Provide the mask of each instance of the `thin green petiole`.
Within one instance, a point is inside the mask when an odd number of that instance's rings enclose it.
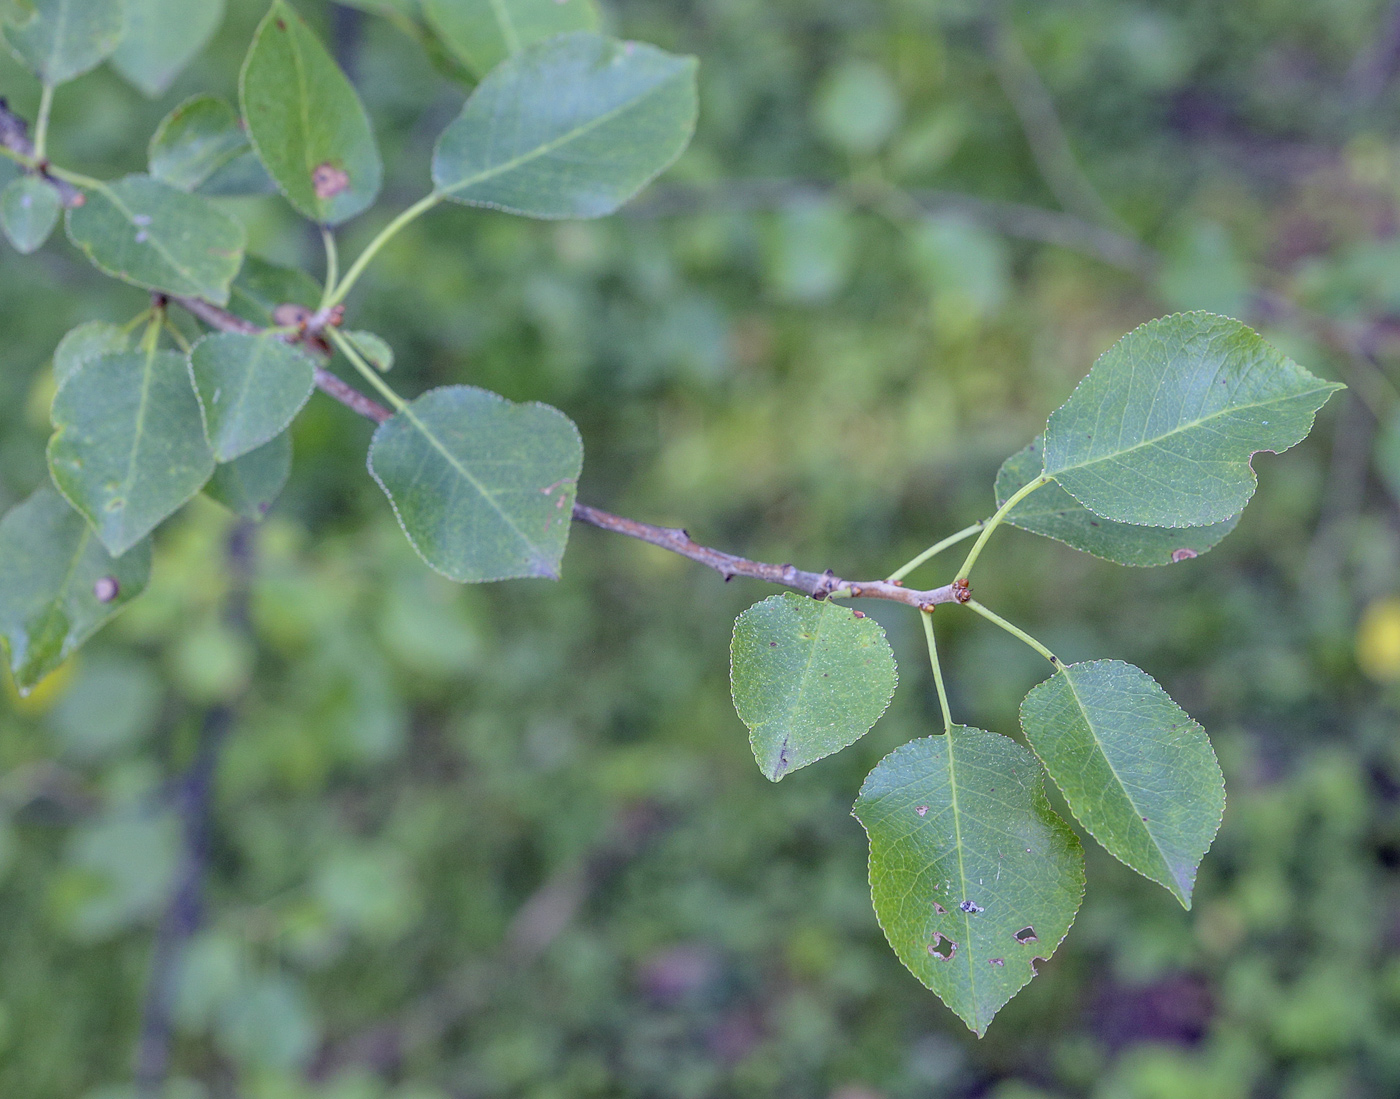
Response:
[[[184,354],[188,355],[192,349],[191,344],[167,316],[164,323],[165,330]]]
[[[41,163],[46,157],[47,138],[51,111],[54,94],[54,85],[44,84],[42,89],[40,102],[36,119],[34,139],[34,158]]]
[[[351,363],[356,369],[397,411],[401,411],[406,407],[406,403],[360,355],[338,330],[329,327],[325,332],[337,348]]]
[[[931,612],[920,611],[928,648],[933,675],[944,722],[945,732],[950,732],[953,724],[945,685],[942,675],[933,628]]]
[[[378,252],[402,229],[442,201],[445,196],[440,192],[434,191],[400,213],[367,245],[326,298],[322,307],[329,310],[343,301]]]
[[[964,605],[1017,638],[1043,656],[1057,669],[1063,666],[1056,656],[1045,646],[1023,630],[1006,620],[975,600],[970,600]]]
[[[1023,499],[1038,489],[1049,483],[1053,478],[1044,474],[1024,486],[1010,497],[985,524],[981,534],[956,575],[955,579],[968,580],[973,566],[991,535],[1007,514]]]
[[[165,316],[163,310],[154,309],[149,312],[149,320],[139,345],[140,349],[149,356],[156,351],[159,341],[159,336],[165,324]]]
[[[321,226],[321,232],[325,250],[326,267],[322,299],[320,309],[329,309],[328,301],[336,287],[338,279],[338,253],[335,238],[329,227]]]
[[[912,571],[944,550],[967,539],[978,533],[988,521],[982,520],[934,544],[887,577],[886,582],[892,583],[902,579]]]

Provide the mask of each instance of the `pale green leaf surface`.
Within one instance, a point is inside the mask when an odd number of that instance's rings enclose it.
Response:
[[[343,336],[368,363],[383,374],[392,369],[395,359],[392,347],[381,337],[371,332],[359,330],[343,331]]]
[[[483,77],[500,62],[538,41],[563,32],[598,29],[599,14],[592,0],[423,0],[423,14],[441,40],[479,77]]]
[[[5,40],[16,57],[45,84],[58,85],[69,81],[95,67],[116,49],[123,32],[123,0],[28,0],[34,14],[20,24],[7,23],[2,27]]]
[[[1196,557],[1214,547],[1237,526],[1239,515],[1208,526],[1171,528],[1130,525],[1106,519],[1088,510],[1058,484],[1052,481],[1022,500],[1003,520],[1013,525],[1062,542],[1074,548],[1120,564],[1140,567],[1170,564]],[[1043,464],[1043,438],[1038,439],[1004,461],[994,485],[998,508],[1018,490],[1041,475]]]
[[[198,193],[212,197],[232,197],[277,194],[278,189],[254,151],[249,147],[215,170],[213,174],[199,186]]]
[[[306,354],[275,336],[223,332],[207,335],[193,347],[190,357],[191,376],[202,408],[207,436],[216,461],[224,464],[259,447],[284,431],[309,398],[314,385],[315,366]]]
[[[772,781],[847,747],[868,732],[888,706],[897,682],[894,657],[880,624],[836,603],[783,592],[750,607],[736,619],[731,648],[731,688],[737,713],[751,732],[750,742],[761,771]]]
[[[870,891],[880,925],[899,959],[980,1037],[998,1010],[1035,976],[1033,960],[1051,958],[1075,917],[1084,889],[1083,851],[1075,834],[1051,809],[1043,787],[1043,772],[1031,753],[1004,736],[956,725],[945,735],[915,740],[893,751],[868,775],[853,810],[870,838]]]
[[[229,286],[242,261],[245,236],[242,224],[205,198],[187,193],[147,176],[136,175],[87,191],[85,204],[67,210],[67,234],[100,270],[141,287],[178,295],[201,297],[220,305],[228,301]]]
[[[61,339],[53,354],[53,373],[55,385],[60,386],[85,363],[106,354],[127,351],[131,340],[122,326],[101,321],[89,321],[76,326]]]
[[[89,523],[47,484],[0,519],[0,635],[4,638],[14,679],[21,692],[27,692],[121,608],[144,590],[150,574],[150,542],[140,542],[119,558],[112,558],[96,537]],[[112,597],[106,602],[99,598],[99,580]],[[115,592],[106,581],[116,582]]]
[[[379,193],[383,168],[368,118],[356,92],[327,50],[292,8],[281,0],[276,0],[257,30],[239,80],[241,103],[250,139],[261,161],[290,203],[302,214],[321,225],[338,225],[369,207]]]
[[[522,577],[557,578],[571,523],[572,508],[582,464],[582,444],[576,426],[558,410],[539,403],[518,404],[476,387],[452,386],[429,390],[376,429],[369,455],[370,471],[389,497],[409,541],[430,566],[458,582],[480,582]]]
[[[10,182],[0,193],[0,226],[15,249],[22,254],[29,254],[41,247],[51,234],[61,212],[61,201],[55,188],[45,180],[35,175],[24,175]]]
[[[1025,737],[1063,793],[1074,816],[1113,855],[1148,878],[1161,883],[1189,909],[1196,872],[1219,827],[1224,807],[1223,777],[1206,734],[1144,671],[1121,661],[1105,660],[1068,665],[1030,691],[1020,709]]]
[[[613,212],[678,157],[692,137],[697,108],[694,58],[673,56],[646,44],[618,41],[584,31],[558,36],[532,46],[498,66],[481,82],[458,117],[440,137],[433,159],[433,183],[450,199],[540,218],[594,218]]]
[[[113,65],[122,76],[147,96],[154,98],[166,91],[179,73],[199,54],[222,22],[225,8],[225,0],[121,0],[125,8],[125,31],[112,59]]]
[[[1257,483],[1249,460],[1259,451],[1282,452],[1302,440],[1311,429],[1315,413],[1341,385],[1322,381],[1263,341],[1256,333],[1231,318],[1196,312],[1169,316],[1139,326],[1103,354],[1069,399],[1049,419],[1045,435],[1045,470],[1086,507],[1102,516],[1129,524],[1185,527],[1215,524],[1241,512]]]
[[[321,288],[311,276],[302,270],[276,264],[255,255],[248,255],[231,289],[230,309],[239,316],[260,326],[269,327],[275,324],[273,314],[278,305],[291,303],[315,310],[321,296]]]
[[[152,136],[148,150],[148,161],[151,176],[180,190],[194,191],[250,146],[233,107],[217,97],[200,94],[179,105],[164,118]]]
[[[56,485],[93,526],[111,554],[121,556],[197,492],[215,469],[185,357],[172,351],[140,350],[100,356],[83,364],[60,386],[51,409],[55,432],[48,445],[49,466]]]
[[[242,517],[258,521],[264,517],[282,491],[290,475],[292,460],[292,445],[289,433],[284,432],[267,443],[227,463],[219,465],[204,489],[205,494]]]

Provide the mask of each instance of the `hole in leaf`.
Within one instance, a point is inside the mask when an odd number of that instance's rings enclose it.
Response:
[[[929,806],[923,805],[915,807],[916,814],[920,817],[924,817],[928,811]]]
[[[1015,933],[1014,937],[1017,942],[1023,945],[1038,941],[1038,938],[1034,931],[1033,927],[1028,925]]]
[[[1004,959],[1000,958],[992,958],[988,960],[991,965],[999,967],[1004,967]]]
[[[984,911],[983,907],[969,900],[964,900],[959,905],[960,910],[966,913],[970,913],[975,914]]]
[[[934,941],[928,945],[928,953],[935,958],[941,960],[950,960],[956,952],[958,944],[954,941],[945,937],[936,931]]]
[[[936,913],[940,915],[946,915],[946,910],[941,904],[934,902],[933,906]]]

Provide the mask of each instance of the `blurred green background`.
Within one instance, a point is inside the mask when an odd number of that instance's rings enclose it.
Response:
[[[171,1098],[666,1097],[1324,1099],[1400,1095],[1400,142],[1400,16],[1381,0],[1041,0],[1002,7],[973,0],[607,0],[609,29],[701,57],[702,112],[695,145],[663,181],[610,221],[546,225],[465,208],[439,210],[390,246],[351,300],[351,320],[393,342],[400,392],[459,381],[557,405],[580,423],[587,449],[580,499],[755,557],[880,576],[937,538],[989,513],[997,465],[1036,434],[1103,348],[1140,321],[1180,307],[1238,314],[1315,372],[1349,383],[1309,441],[1284,457],[1260,456],[1257,499],[1220,550],[1166,570],[1124,570],[1013,530],[999,535],[981,565],[977,594],[1073,660],[1118,656],[1146,668],[1209,730],[1227,776],[1228,808],[1189,911],[1090,845],[1088,896],[1066,944],[980,1041],[896,963],[869,909],[863,833],[848,811],[865,772],[895,745],[936,730],[936,707],[914,615],[876,605],[904,671],[894,706],[857,746],[772,786],[760,776],[729,700],[727,644],[734,614],[771,592],[589,528],[574,529],[563,580],[461,589],[420,564],[363,465],[371,426],[319,396],[297,423],[292,484],[253,536],[248,627],[228,624],[230,514],[201,499],[161,530],[151,590],[29,699],[0,702],[0,1094],[17,1099],[127,1098],[156,932],[183,871],[177,789],[212,707],[234,715],[218,765],[203,903],[175,994]],[[0,508],[43,481],[51,348],[81,319],[126,320],[146,305],[57,240],[32,259],[0,255]],[[386,200],[342,234],[349,253],[426,187],[431,144],[466,95],[398,19],[300,0],[360,88],[386,154]],[[230,97],[261,0],[235,0],[211,48],[155,103],[104,67],[58,92],[52,141],[55,161],[98,176],[142,169],[146,138],[166,111],[197,90]],[[969,614],[939,613],[956,718],[1014,736],[1021,696],[1045,671],[1037,656]],[[319,242],[278,197],[229,200],[261,255],[319,272]],[[6,57],[0,91],[32,118],[38,87]],[[362,4],[412,15],[411,0]]]

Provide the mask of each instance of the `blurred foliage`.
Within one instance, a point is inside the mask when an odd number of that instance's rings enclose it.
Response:
[[[161,532],[150,591],[33,696],[0,717],[0,1095],[127,1099],[154,938],[183,860],[175,791],[211,709],[234,704],[217,780],[203,916],[176,989],[173,1099],[443,1099],[448,1096],[757,1096],[1197,1099],[1386,1097],[1400,1089],[1400,426],[1400,218],[1392,7],[1367,0],[1056,0],[1012,6],[1011,17],[1088,177],[1130,230],[1164,257],[1155,277],[1014,236],[972,213],[914,215],[867,196],[933,190],[1056,207],[988,57],[981,4],[965,0],[612,0],[609,28],[701,57],[702,111],[696,146],[636,209],[602,223],[535,224],[482,211],[444,208],[389,247],[349,304],[352,323],[390,341],[402,392],[459,381],[557,405],[578,421],[588,446],[581,498],[761,558],[877,575],[990,509],[996,466],[1032,437],[1100,350],[1135,323],[1177,307],[1235,311],[1313,370],[1353,386],[1287,460],[1261,457],[1258,500],[1218,551],[1168,570],[1125,570],[1013,531],[985,556],[978,593],[1072,660],[1119,654],[1152,672],[1213,735],[1230,800],[1189,914],[1091,845],[1088,894],[1073,935],[980,1042],[898,966],[868,904],[863,835],[847,812],[863,775],[883,754],[937,722],[912,616],[876,607],[904,672],[892,709],[860,744],[773,787],[757,772],[728,697],[726,647],[734,614],[768,594],[641,545],[575,529],[562,581],[461,589],[427,572],[406,544],[362,463],[370,427],[319,396],[297,424],[291,484],[254,537],[247,630],[225,621],[232,516],[206,501]],[[146,304],[56,241],[30,259],[0,254],[7,365],[0,373],[0,503],[9,508],[43,479],[52,347],[79,320],[126,321]],[[301,2],[360,87],[386,158],[390,212],[423,192],[432,138],[458,109],[465,89],[415,34],[407,0],[342,6]],[[54,158],[97,175],[140,169],[146,136],[173,105],[200,90],[230,97],[261,2],[233,0],[202,60],[151,102],[103,66],[58,94]],[[1040,660],[980,621],[948,612],[946,661],[958,718],[1009,734]],[[248,227],[254,252],[318,271],[319,243],[279,198],[221,199]],[[32,118],[38,87],[5,57],[0,91]],[[349,252],[388,217],[380,209],[345,229]],[[742,181],[784,180],[755,199]]]

